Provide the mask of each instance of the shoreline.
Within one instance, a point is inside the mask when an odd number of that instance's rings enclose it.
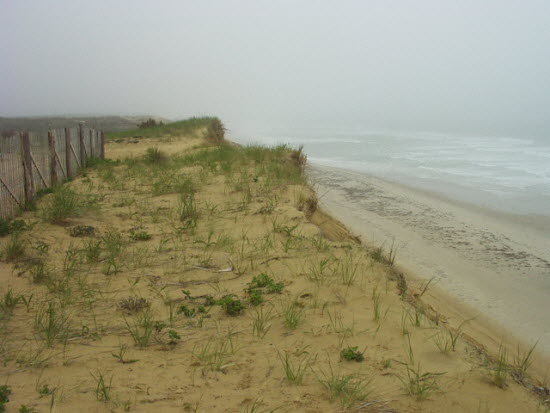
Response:
[[[544,236],[545,229],[550,227],[550,218],[534,216],[516,216],[449,199],[442,195],[396,183],[359,172],[310,163],[308,173],[320,198],[322,208],[349,228],[369,245],[389,245],[394,238],[397,249],[396,264],[413,284],[419,284],[434,277],[438,285],[431,284],[428,296],[439,310],[450,317],[453,325],[475,316],[475,322],[468,322],[464,331],[494,352],[503,342],[515,349],[518,343],[526,349],[539,340],[536,350],[538,360],[543,359],[536,370],[539,375],[546,374],[550,358],[550,318],[547,301],[550,288],[550,238]]]

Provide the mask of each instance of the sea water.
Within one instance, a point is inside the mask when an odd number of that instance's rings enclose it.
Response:
[[[288,144],[294,147],[303,146],[311,163],[353,170],[417,188],[434,191],[451,198],[490,208],[518,214],[533,214],[550,216],[550,139],[540,138],[484,136],[465,136],[427,132],[380,132],[352,129],[301,128],[295,129],[235,133],[235,139],[243,143]]]

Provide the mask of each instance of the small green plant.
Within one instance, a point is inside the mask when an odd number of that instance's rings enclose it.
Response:
[[[502,343],[499,348],[498,356],[494,367],[493,368],[492,380],[494,384],[498,387],[502,389],[506,388],[508,386],[507,382],[509,371],[509,367],[507,363],[507,352],[505,347]]]
[[[34,325],[36,333],[44,339],[47,347],[52,347],[56,340],[63,340],[68,337],[69,329],[69,317],[64,312],[61,307],[51,300],[47,305],[39,308],[35,316]]]
[[[423,373],[420,364],[415,367],[409,364],[405,364],[406,370],[404,375],[395,375],[402,383],[408,394],[414,397],[418,400],[424,400],[433,392],[438,389],[437,378],[445,373],[431,373],[429,372]]]
[[[177,215],[179,220],[182,224],[184,230],[193,229],[197,226],[197,222],[199,217],[199,213],[196,205],[195,198],[193,193],[181,193],[179,201],[177,208]]]
[[[97,400],[103,402],[107,402],[111,400],[112,396],[111,392],[112,390],[112,375],[108,380],[106,374],[98,370],[95,376],[90,371],[90,374],[96,382],[96,387],[95,392]]]
[[[120,363],[125,364],[129,364],[134,363],[138,361],[137,359],[127,359],[126,360],[125,355],[127,351],[127,346],[124,344],[120,344],[117,353],[111,353],[112,356]]]
[[[361,401],[366,400],[370,393],[369,386],[372,381],[359,375],[351,374],[345,374],[335,371],[330,363],[328,371],[320,370],[319,374],[314,372],[318,381],[329,393],[329,400],[332,402],[339,400],[344,409],[349,409]]]
[[[177,313],[178,314],[182,314],[186,317],[190,318],[195,317],[195,316],[198,312],[198,309],[193,308],[189,308],[187,305],[183,304],[178,308]],[[203,307],[203,312],[205,311]]]
[[[532,359],[533,353],[535,349],[538,344],[538,340],[533,346],[529,348],[526,352],[522,353],[518,343],[517,349],[517,353],[515,358],[514,369],[514,376],[520,381],[524,380],[526,376],[527,371],[532,364],[533,360]]]
[[[271,294],[277,293],[281,293],[285,285],[281,282],[275,282],[273,278],[268,275],[262,272],[260,275],[254,276],[251,282],[247,284],[248,286],[247,291],[249,292],[252,290],[261,290]]]
[[[83,225],[76,225],[78,226],[71,227],[69,231],[69,235],[72,237],[90,237],[94,235],[95,233],[95,229],[93,226]]]
[[[296,329],[303,319],[305,315],[304,309],[302,305],[295,300],[289,300],[283,305],[282,309],[283,321],[285,326],[290,329]]]
[[[125,318],[124,320],[126,325],[127,332],[128,331],[133,339],[136,346],[141,347],[146,347],[148,346],[153,333],[155,330],[155,323],[152,312],[149,308],[148,308],[136,316],[132,323]]]
[[[220,299],[218,302],[228,315],[232,316],[236,316],[241,314],[244,310],[244,306],[240,299],[236,298],[232,295],[228,295]]]
[[[253,320],[252,324],[252,328],[254,336],[258,337],[263,339],[270,329],[271,327],[270,321],[272,320],[271,309],[264,312],[264,307],[260,306],[253,312],[252,316]]]
[[[169,330],[168,333],[168,340],[169,338],[168,344],[174,346],[181,340],[181,336],[178,334],[176,330]]]
[[[2,253],[3,259],[8,262],[13,262],[18,260],[25,255],[25,243],[22,239],[19,232],[14,232],[8,242],[4,246]]]
[[[362,352],[358,350],[358,346],[349,346],[341,350],[340,355],[341,360],[351,361],[362,362],[364,359],[364,351]]]
[[[89,239],[85,241],[84,240],[84,244],[81,251],[82,251],[85,261],[90,264],[93,263],[97,263],[100,261],[101,253],[101,246],[102,240],[97,240]]]
[[[36,413],[36,409],[34,407],[30,407],[26,405],[21,405],[18,411],[20,413]]]
[[[379,293],[376,287],[375,287],[372,292],[373,310],[373,318],[375,321],[379,321],[381,317],[381,293]]]
[[[130,234],[130,238],[134,241],[146,241],[151,239],[153,237],[148,232],[144,231],[136,231],[132,230]]]
[[[27,225],[24,220],[19,219],[15,219],[11,221],[6,219],[0,218],[0,237],[15,233],[20,232],[27,228]]]
[[[280,360],[283,370],[286,379],[289,384],[296,385],[301,385],[303,381],[304,376],[307,370],[311,363],[310,357],[308,357],[301,353],[298,357],[295,357],[295,362],[291,357],[287,351],[283,353],[278,352],[278,356]]]
[[[46,396],[51,394],[54,390],[50,389],[48,385],[49,384],[43,384],[42,386],[38,388],[38,393],[42,396]]]
[[[257,306],[263,303],[264,301],[263,295],[261,290],[257,289],[253,289],[248,291],[248,299],[251,305],[256,306]]]
[[[0,388],[0,412],[4,412],[5,410],[5,404],[9,402],[9,397],[11,394],[11,388],[7,385],[1,385]]]
[[[195,347],[193,351],[194,356],[206,369],[214,371],[224,371],[228,366],[228,360],[234,352],[234,349],[231,335],[217,340],[211,338],[203,345]]]
[[[8,316],[12,315],[15,308],[21,300],[21,295],[15,294],[12,288],[9,288],[4,294],[4,295],[0,301],[0,310],[3,314]]]

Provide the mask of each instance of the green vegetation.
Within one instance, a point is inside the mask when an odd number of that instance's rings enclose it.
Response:
[[[228,315],[235,316],[239,315],[243,312],[245,308],[243,304],[239,299],[232,295],[227,295],[220,299],[218,302]]]
[[[11,393],[11,389],[9,386],[5,385],[1,385],[0,388],[0,412],[4,412],[5,410],[5,404],[9,402],[9,397]]]
[[[214,122],[219,122],[219,119],[215,117],[193,117],[193,118],[161,125],[156,125],[149,127],[110,133],[106,135],[107,138],[112,140],[124,138],[131,138],[137,136],[147,138],[156,138],[168,136],[179,136],[193,134],[198,130],[204,128],[208,128]]]
[[[354,347],[349,346],[342,350],[340,354],[340,358],[343,360],[360,362],[364,360],[364,352],[365,351],[361,352],[358,350],[358,346],[352,346]]]
[[[58,224],[64,223],[67,219],[80,216],[88,210],[92,209],[95,204],[95,200],[77,193],[74,190],[67,186],[59,186],[53,190],[53,193],[44,200],[39,212],[43,219],[49,223]]]

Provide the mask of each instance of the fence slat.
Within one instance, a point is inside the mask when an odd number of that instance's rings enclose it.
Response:
[[[65,128],[64,130],[65,134],[65,149],[66,171],[66,175],[67,179],[71,179],[74,175],[74,171],[71,158],[71,150],[74,154],[74,149],[72,148],[71,141],[71,132],[69,128]]]
[[[100,158],[103,159],[104,159],[105,155],[104,144],[104,132],[102,131],[100,131]]]
[[[82,124],[80,124],[79,127],[79,134],[80,154],[80,168],[84,168],[86,165],[86,151],[84,139],[84,128]]]
[[[24,184],[25,198],[26,202],[30,202],[33,198],[35,193],[34,188],[33,176],[32,169],[32,163],[30,147],[30,141],[28,132],[24,132],[20,134],[22,153],[22,157],[24,172]]]
[[[56,161],[58,157],[55,148],[55,137],[53,131],[48,131],[48,144],[49,150],[50,172],[50,182],[52,187],[56,185],[58,180],[57,167],[57,163]]]
[[[48,187],[48,184],[39,167],[31,152],[30,154],[30,158],[32,163],[36,169],[38,173],[38,174],[42,181],[45,187]]]
[[[91,128],[89,131],[89,155],[88,153],[89,158],[93,158],[93,148],[94,142],[93,135],[94,137],[94,132]]]

